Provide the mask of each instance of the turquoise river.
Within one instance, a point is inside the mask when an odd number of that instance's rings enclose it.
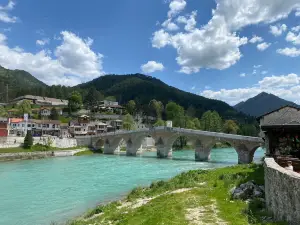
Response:
[[[135,187],[149,185],[152,181],[170,178],[184,171],[196,169],[208,169],[233,165],[237,163],[237,155],[234,149],[213,149],[210,162],[194,162],[194,151],[179,151],[173,152],[173,159],[157,159],[154,152],[148,152],[136,157],[98,155],[75,157],[53,158],[38,160],[31,160],[7,162],[0,163],[0,225],[49,225],[53,222],[59,224],[63,224],[67,221],[82,214],[96,205],[121,198]],[[258,149],[255,154],[255,160],[258,161],[264,154],[263,149]]]

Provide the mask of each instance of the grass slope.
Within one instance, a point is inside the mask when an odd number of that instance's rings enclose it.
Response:
[[[257,201],[248,204],[240,200],[231,200],[229,190],[236,185],[252,180],[259,184],[264,184],[263,173],[263,167],[256,165],[238,165],[240,166],[229,167],[207,171],[203,170],[191,171],[181,174],[167,181],[160,181],[152,183],[150,187],[144,188],[136,188],[129,194],[125,200],[113,202],[104,206],[99,206],[92,210],[82,217],[68,223],[68,225],[106,224],[127,225],[149,225],[176,224],[180,225],[195,224],[220,224],[239,225],[252,224],[257,225],[261,224],[272,225],[285,223],[262,223],[262,218],[267,215],[261,202]]]

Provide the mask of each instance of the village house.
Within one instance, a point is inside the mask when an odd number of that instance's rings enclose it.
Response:
[[[30,95],[26,95],[24,96],[20,96],[14,99],[9,102],[11,104],[17,104],[25,100],[27,100],[31,102],[31,104],[33,104],[45,106],[49,105],[52,106],[67,106],[68,104],[68,100],[67,100],[52,98],[37,96]]]
[[[117,102],[105,100],[103,101],[101,101],[99,106],[96,108],[98,108],[100,112],[107,112],[119,114],[122,114],[124,107],[120,106]]]
[[[38,120],[30,119],[27,121],[23,120],[25,119],[17,118],[12,118],[10,119],[9,130],[10,136],[25,136],[27,131],[29,130],[31,131],[33,136],[40,136],[45,135],[60,136],[60,126],[61,122],[56,120]]]
[[[7,137],[9,134],[9,118],[2,118],[1,116],[0,121],[0,137]]]

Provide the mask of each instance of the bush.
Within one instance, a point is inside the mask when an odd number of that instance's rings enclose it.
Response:
[[[27,133],[24,139],[24,148],[26,149],[30,149],[33,145],[33,139],[31,131],[27,131]]]
[[[31,149],[34,151],[47,151],[51,149],[50,146],[45,145],[37,143],[38,144],[33,145]]]

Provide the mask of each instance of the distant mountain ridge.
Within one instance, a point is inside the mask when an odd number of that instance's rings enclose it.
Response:
[[[285,100],[276,96],[275,95],[264,92],[262,92],[256,96],[247,100],[248,101],[241,102],[234,106],[235,109],[248,115],[256,117],[260,116],[267,113],[275,110],[281,107],[289,105],[289,106],[300,107],[300,106],[296,104],[293,102]]]

